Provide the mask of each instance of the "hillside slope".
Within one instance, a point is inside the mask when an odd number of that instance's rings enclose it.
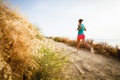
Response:
[[[84,50],[81,49],[78,53],[75,53],[75,51],[76,49],[67,45],[62,43],[56,42],[50,39],[44,39],[44,41],[46,44],[47,45],[55,50],[56,50],[61,53],[65,55],[67,55],[69,61],[70,61],[68,65],[67,63],[66,71],[62,73],[66,74],[65,75],[66,79],[73,80],[120,80],[120,62],[112,58],[103,56],[98,54],[93,54],[88,51]]]
[[[37,68],[36,65],[37,64],[33,59],[31,55],[33,55],[35,52],[37,48],[38,47],[35,47],[35,43],[36,41],[38,45],[39,40],[38,42],[39,39],[37,39],[36,35],[38,35],[38,32],[32,24],[19,14],[15,11],[10,8],[7,5],[0,3],[0,80],[22,80],[24,75],[26,77],[29,79],[36,68]],[[33,46],[34,47],[36,48],[34,50]]]

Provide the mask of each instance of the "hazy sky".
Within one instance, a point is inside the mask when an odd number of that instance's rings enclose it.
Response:
[[[80,18],[84,19],[83,23],[86,27],[87,28],[87,32],[85,32],[87,38],[100,39],[120,39],[120,0],[10,0],[12,4],[14,4],[19,10],[23,15],[27,16],[28,20],[34,23],[35,24],[39,25],[40,28],[43,34],[47,36],[61,36],[71,38],[76,38],[77,34],[77,30],[76,30],[78,22],[79,17]]]

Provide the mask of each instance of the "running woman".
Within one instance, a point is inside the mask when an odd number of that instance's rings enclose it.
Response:
[[[77,52],[79,49],[81,39],[83,43],[83,44],[88,47],[90,47],[85,41],[85,36],[84,31],[86,31],[86,29],[84,25],[82,23],[83,19],[79,19],[78,22],[78,26],[77,30],[78,30],[77,43]]]

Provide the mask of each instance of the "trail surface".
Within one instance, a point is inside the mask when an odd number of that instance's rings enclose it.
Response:
[[[66,78],[66,80],[120,80],[120,61],[114,59],[110,57],[106,57],[102,55],[98,54],[93,54],[89,52],[91,51],[82,50],[84,49],[79,50],[78,54],[77,52],[76,54],[75,51],[76,49],[73,47],[71,47],[67,45],[62,43],[56,42],[50,39],[45,39],[45,41],[48,45],[48,46],[52,45],[52,49],[53,47],[55,51],[56,50],[62,54],[67,55],[68,59],[71,62],[67,65],[66,70],[64,73]]]

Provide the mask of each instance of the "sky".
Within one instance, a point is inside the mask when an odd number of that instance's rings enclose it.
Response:
[[[20,12],[31,22],[34,24],[38,25],[43,35],[48,36],[55,36],[66,37],[72,39],[76,39],[77,35],[77,30],[78,19],[82,18],[84,20],[83,23],[88,31],[85,32],[86,38],[93,39],[120,39],[120,0],[10,0],[10,4],[11,2],[19,11]]]

